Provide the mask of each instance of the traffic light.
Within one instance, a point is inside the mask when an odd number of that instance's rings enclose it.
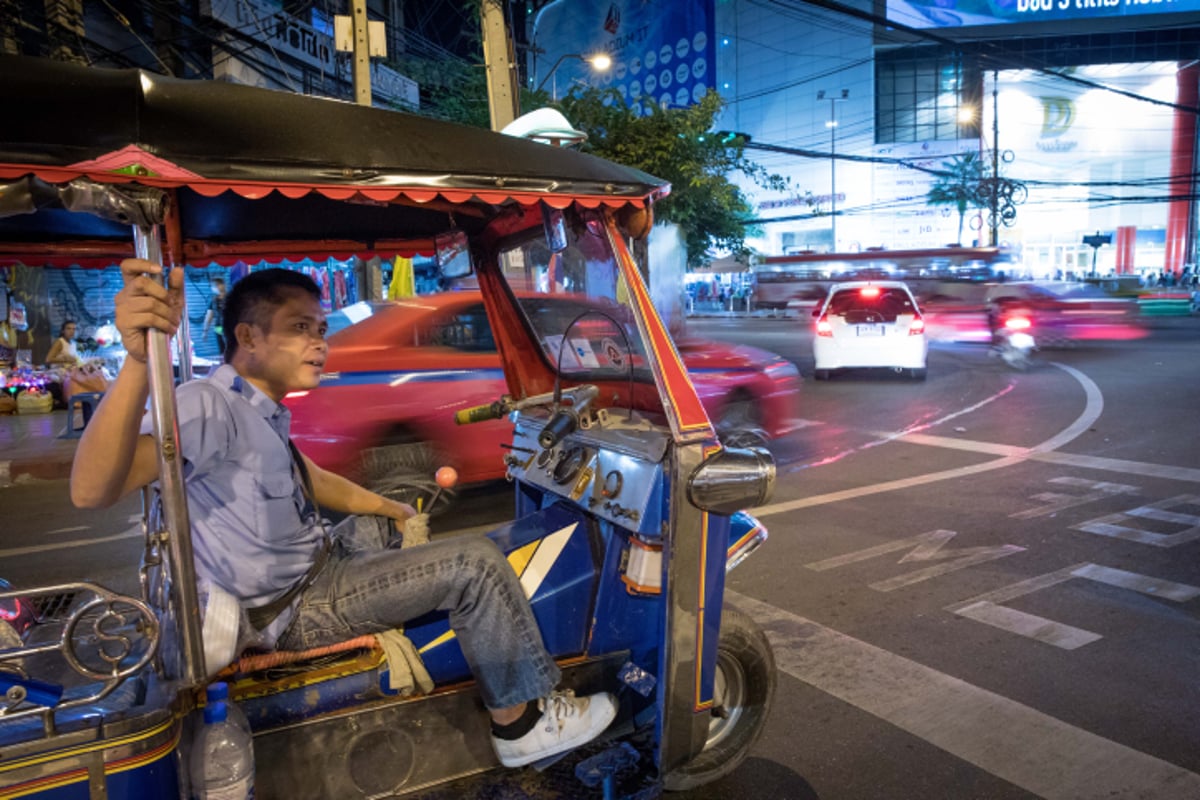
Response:
[[[716,133],[721,143],[725,145],[732,145],[736,143],[740,140],[740,144],[744,145],[749,143],[753,140],[750,135],[743,132],[731,131],[725,131],[723,130]]]

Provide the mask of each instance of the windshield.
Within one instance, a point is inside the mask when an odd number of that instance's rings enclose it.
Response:
[[[849,323],[850,317],[894,322],[899,315],[911,315],[917,313],[910,294],[904,288],[892,287],[863,286],[836,290],[829,301],[826,313],[830,316],[844,316]]]
[[[517,296],[549,363],[564,377],[579,382],[624,379],[653,383],[626,283],[622,277],[604,225],[597,216],[584,220],[570,217],[558,231],[560,250],[552,252],[543,229],[508,244],[499,254],[503,274]]]

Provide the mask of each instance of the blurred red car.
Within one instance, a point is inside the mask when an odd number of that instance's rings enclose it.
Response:
[[[292,436],[300,448],[319,465],[382,490],[407,488],[431,489],[433,471],[442,463],[456,467],[463,484],[503,477],[505,447],[512,437],[507,419],[459,427],[454,420],[455,411],[495,401],[507,390],[480,292],[464,291],[416,297],[406,300],[357,303],[330,316],[329,354],[321,384],[317,389],[289,394],[284,401],[293,413]],[[778,437],[795,426],[800,379],[795,365],[779,356],[751,347],[688,339],[676,343],[706,408],[727,445],[744,445]],[[560,313],[572,318],[587,307],[578,297],[548,298],[544,295],[528,299],[527,313]]]
[[[921,308],[925,314],[927,335],[934,341],[991,342],[991,333],[988,323],[988,311],[992,306],[1024,310],[1032,322],[1032,333],[1039,347],[1067,346],[1085,341],[1138,339],[1147,334],[1140,321],[1138,304],[1130,298],[1110,295],[1095,285],[1079,282],[1025,281],[1004,283],[942,283],[929,287],[922,293]]]

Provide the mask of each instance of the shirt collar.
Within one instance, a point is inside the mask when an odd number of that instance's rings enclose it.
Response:
[[[211,379],[227,389],[232,394],[244,398],[284,439],[288,438],[290,426],[290,410],[273,400],[238,373],[235,367],[229,364],[223,364],[212,374]]]

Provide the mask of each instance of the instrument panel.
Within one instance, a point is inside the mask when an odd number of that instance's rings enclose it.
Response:
[[[576,502],[592,513],[622,527],[654,536],[659,535],[653,503],[661,503],[662,466],[669,440],[660,429],[647,425],[637,427],[600,425],[576,431],[551,448],[541,448],[537,441],[547,419],[522,413],[515,423],[513,447],[508,457],[509,476]]]

